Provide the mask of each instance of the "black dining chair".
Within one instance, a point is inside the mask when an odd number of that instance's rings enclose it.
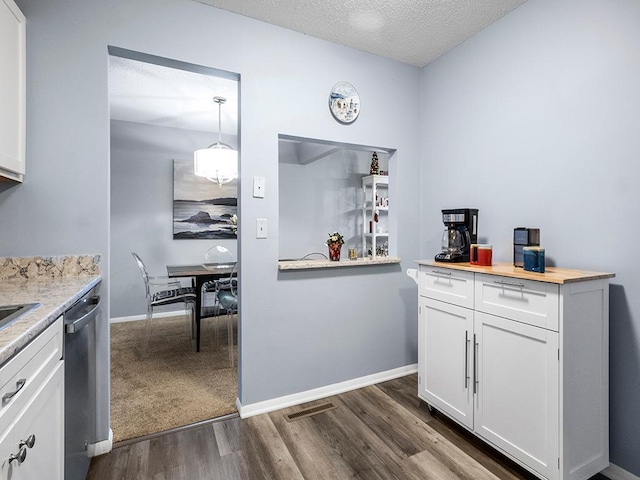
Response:
[[[143,260],[135,253],[131,252],[141,272],[144,281],[147,304],[147,313],[145,330],[141,352],[141,357],[145,356],[148,348],[151,331],[151,324],[154,308],[171,304],[184,303],[186,307],[190,310],[191,322],[192,338],[195,338],[195,313],[196,293],[194,288],[190,287],[182,287],[179,281],[162,276],[149,276]]]

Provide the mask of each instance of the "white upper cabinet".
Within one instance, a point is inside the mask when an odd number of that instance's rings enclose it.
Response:
[[[10,179],[22,183],[25,171],[26,113],[26,19],[13,0],[0,0],[0,103],[1,107],[0,112],[0,180]]]

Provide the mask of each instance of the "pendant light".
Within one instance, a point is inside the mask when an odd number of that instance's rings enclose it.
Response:
[[[226,98],[217,96],[212,99],[218,105],[218,141],[206,148],[201,149],[194,151],[194,173],[198,176],[205,177],[209,180],[217,183],[221,186],[238,177],[238,156],[237,151],[233,150],[230,146],[221,142],[221,106],[226,102]]]

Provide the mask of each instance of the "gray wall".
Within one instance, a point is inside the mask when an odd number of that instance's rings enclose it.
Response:
[[[640,405],[640,278],[638,274],[640,263],[635,252],[635,239],[640,236],[640,190],[637,185],[638,157],[640,150],[640,3],[636,0],[568,0],[560,1],[531,1],[425,68],[422,77],[422,236],[422,257],[431,257],[439,248],[441,226],[440,209],[448,207],[479,207],[479,230],[482,240],[493,244],[495,261],[511,261],[513,227],[522,226],[541,227],[541,241],[549,258],[558,266],[616,273],[610,295],[610,403],[611,461],[636,475],[640,475],[640,417],[637,413]]]
[[[105,255],[105,275],[109,276],[109,166],[108,45],[110,45],[241,74],[240,203],[241,323],[239,371],[240,399],[246,405],[411,364],[417,361],[417,321],[416,288],[402,272],[419,256],[419,234],[415,208],[419,200],[419,110],[420,70],[186,0],[115,0],[108,2],[73,0],[18,0],[27,18],[28,70],[27,177],[25,184],[0,193],[4,255],[20,255],[98,252]],[[405,259],[401,267],[279,275],[277,270],[278,248],[278,137],[278,133],[366,145],[390,145],[399,150],[389,168],[394,174],[390,194],[398,208],[398,255]],[[345,79],[357,88],[363,105],[358,121],[346,126],[333,121],[327,105],[331,86]],[[266,177],[266,198],[254,199],[251,195],[252,178],[257,175]],[[254,239],[256,218],[268,218],[270,237],[265,240]],[[23,219],[37,217],[37,236],[33,224]]]
[[[212,143],[212,132],[200,132],[111,120],[111,141],[110,270],[110,308],[111,318],[146,314],[145,292],[141,275],[130,252],[137,252],[145,263],[150,275],[166,275],[166,264],[176,264],[203,263],[205,251],[213,246],[222,245],[236,255],[237,240],[173,240],[173,160],[191,160],[195,149]],[[235,137],[224,137],[223,142],[237,148]],[[172,305],[165,310],[174,310],[180,306]],[[218,186],[212,183],[213,193]]]

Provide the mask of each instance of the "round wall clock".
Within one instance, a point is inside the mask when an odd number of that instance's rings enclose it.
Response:
[[[351,123],[356,120],[360,111],[360,101],[359,96],[355,88],[349,82],[339,82],[332,87],[329,99],[329,107],[332,114],[336,120],[342,123],[347,124]]]

